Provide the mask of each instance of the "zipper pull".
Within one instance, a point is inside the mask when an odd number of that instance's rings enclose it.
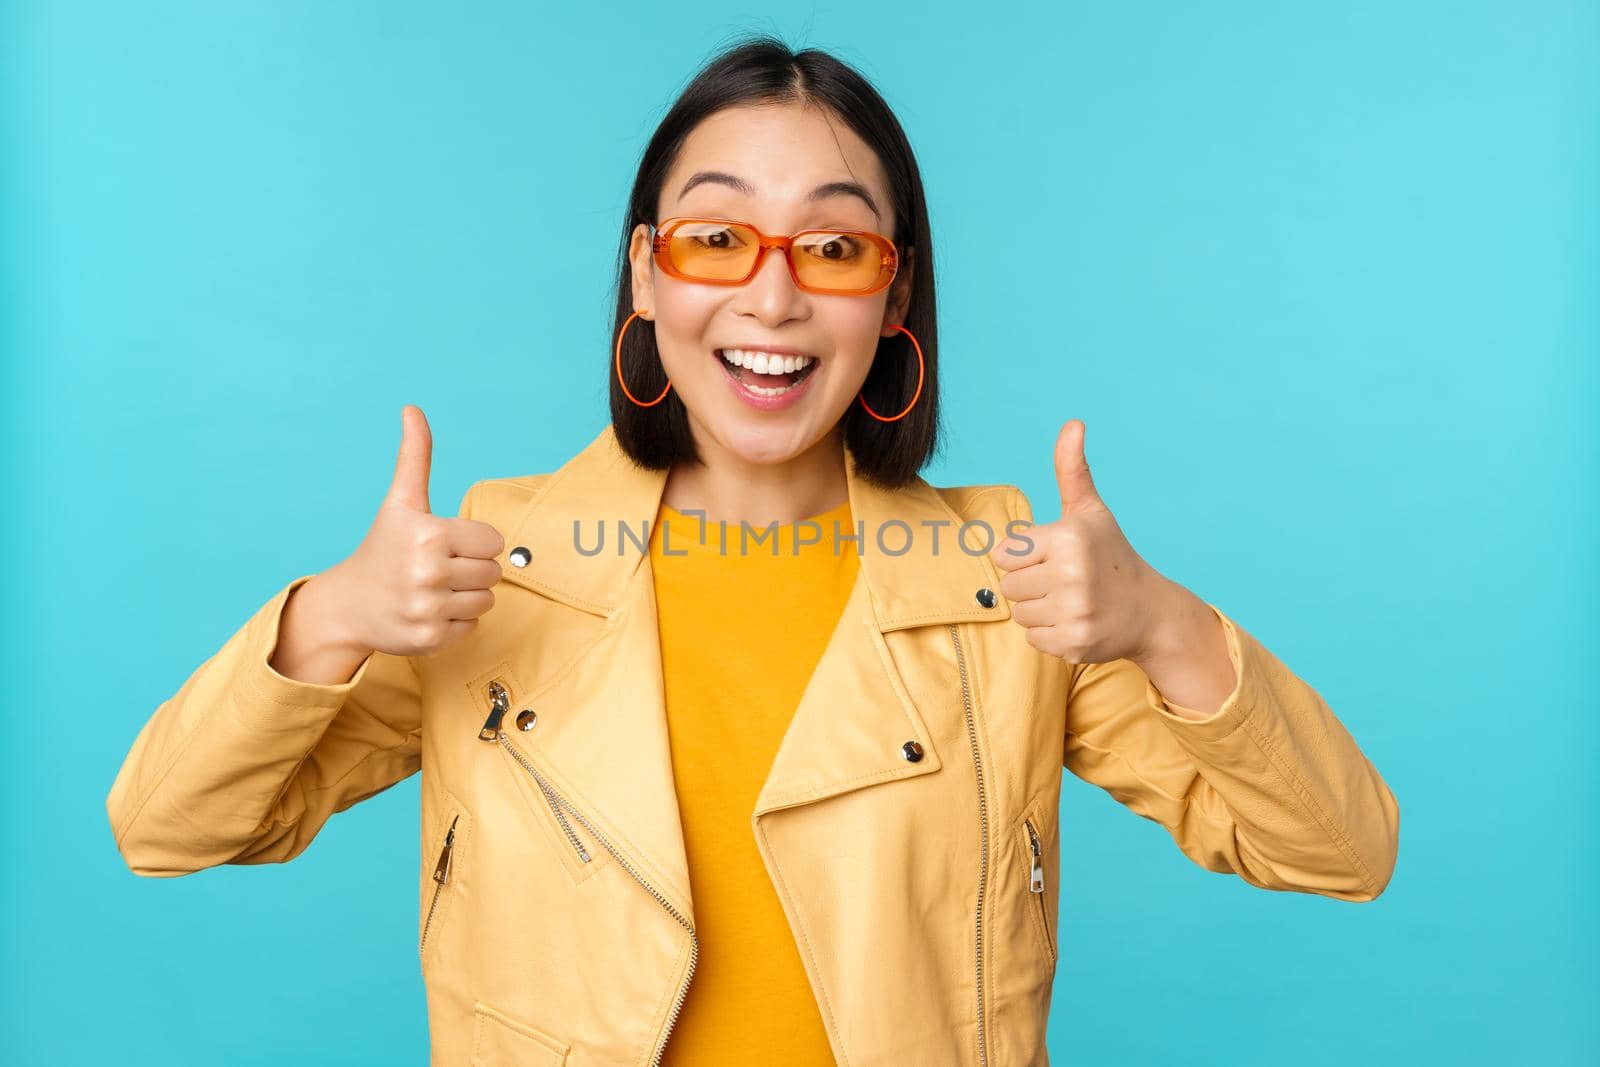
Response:
[[[456,823],[459,816],[453,819],[440,854],[432,879],[441,885],[448,883],[453,848],[453,841]]]
[[[1044,889],[1044,872],[1041,859],[1040,843],[1030,819],[1024,821],[1029,835],[1032,854],[1032,862],[1030,872],[1030,892],[1035,893],[1042,893]]]
[[[510,704],[508,692],[499,680],[489,682],[487,686],[491,702],[491,710],[479,734],[480,741],[497,741],[500,723]]]

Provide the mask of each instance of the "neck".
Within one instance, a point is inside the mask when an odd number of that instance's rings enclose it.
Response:
[[[661,499],[677,511],[703,511],[706,522],[747,522],[760,527],[772,522],[790,523],[831,510],[846,501],[847,491],[842,430],[837,428],[802,453],[778,462],[753,461],[728,449],[705,434],[696,434],[701,464],[678,463],[669,471]]]

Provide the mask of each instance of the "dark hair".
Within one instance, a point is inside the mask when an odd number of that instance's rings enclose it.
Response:
[[[921,177],[910,144],[888,104],[859,72],[828,53],[811,47],[796,53],[778,38],[765,33],[724,48],[696,74],[666,113],[642,155],[631,194],[620,247],[616,306],[607,355],[611,417],[620,446],[640,465],[662,470],[681,460],[699,461],[685,408],[675,389],[661,403],[643,408],[629,400],[617,382],[615,339],[632,313],[629,250],[632,233],[639,224],[655,224],[664,180],[688,135],[701,121],[730,106],[777,102],[816,103],[834,112],[878,155],[888,178],[895,218],[894,241],[903,261],[914,248],[910,297],[904,323],[920,343],[926,367],[921,393],[908,415],[889,423],[875,419],[854,400],[842,418],[845,441],[862,476],[894,489],[909,483],[937,449],[939,408],[936,307],[931,237]],[[899,332],[881,339],[861,394],[881,414],[899,412],[910,402],[917,385],[918,363],[911,339]],[[667,385],[650,321],[640,317],[629,326],[620,351],[622,371],[635,397],[657,397]]]

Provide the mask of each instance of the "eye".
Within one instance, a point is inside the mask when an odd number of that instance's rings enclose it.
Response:
[[[739,236],[732,228],[694,227],[681,235],[708,250],[730,250],[743,246]]]
[[[813,233],[806,236],[801,244],[807,254],[823,259],[838,262],[848,261],[859,256],[865,248],[865,242],[851,235],[839,233]]]

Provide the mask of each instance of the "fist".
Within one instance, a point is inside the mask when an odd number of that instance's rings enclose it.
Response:
[[[428,485],[431,463],[431,433],[421,409],[409,404],[402,409],[402,438],[390,487],[364,540],[352,555],[329,570],[345,612],[343,629],[362,647],[398,655],[431,655],[466,636],[495,603],[492,589],[503,573],[497,558],[505,541],[491,525],[471,519],[432,515],[429,504]]]
[[[1034,547],[1024,552],[1025,542],[1014,536],[1004,539],[989,555],[1001,572],[1000,592],[1012,603],[1012,620],[1025,628],[1027,641],[1040,650],[1075,663],[1101,663],[1124,658],[1137,661],[1145,657],[1168,596],[1171,584],[1136,553],[1096,489],[1084,453],[1085,424],[1076,418],[1062,426],[1053,457],[1062,510],[1059,520],[1028,529]]]

